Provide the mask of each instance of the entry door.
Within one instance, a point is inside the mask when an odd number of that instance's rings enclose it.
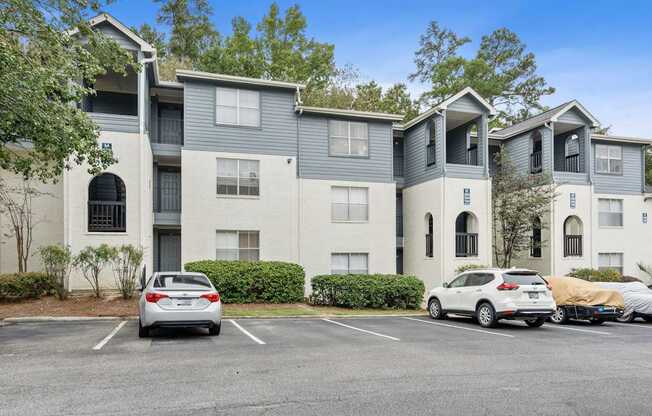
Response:
[[[161,234],[159,237],[159,271],[181,271],[181,243],[180,234]]]
[[[159,176],[160,184],[160,212],[177,212],[181,211],[181,178],[179,172],[171,171],[161,171]]]

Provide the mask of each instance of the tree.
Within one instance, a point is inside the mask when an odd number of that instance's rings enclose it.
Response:
[[[81,250],[75,258],[73,262],[74,266],[81,270],[84,277],[89,283],[94,294],[97,298],[101,298],[100,275],[105,266],[110,262],[115,255],[115,249],[106,244],[102,244],[97,247],[88,246]]]
[[[408,121],[413,118],[418,114],[418,103],[412,100],[405,84],[400,83],[396,84],[385,90],[378,84],[374,80],[368,83],[356,85],[354,98],[352,107],[356,110],[364,111],[381,112],[393,114],[405,114],[404,121]]]
[[[62,300],[66,299],[68,292],[68,281],[73,259],[73,257],[69,247],[58,244],[54,244],[44,247],[40,247],[38,251],[40,255],[47,274],[51,280],[58,298]]]
[[[114,249],[110,260],[112,264],[117,286],[124,299],[130,299],[135,291],[137,279],[143,258],[143,252],[142,248],[138,248],[131,245],[123,245]]]
[[[161,5],[157,18],[157,22],[172,27],[168,45],[169,53],[180,58],[189,58],[193,63],[197,61],[203,52],[219,39],[219,35],[209,19],[212,14],[212,9],[207,0],[154,0]]]
[[[544,78],[536,74],[537,67],[534,54],[526,51],[526,46],[515,33],[505,28],[498,29],[489,35],[483,36],[475,56],[471,59],[463,57],[459,54],[460,47],[470,42],[468,37],[460,37],[449,29],[443,28],[433,21],[429,25],[425,34],[420,37],[420,47],[415,53],[416,72],[410,75],[410,79],[430,83],[431,89],[419,97],[422,103],[428,105],[440,102],[468,86],[474,89],[499,111],[499,115],[493,124],[504,126],[522,120],[545,108],[540,102],[541,97],[554,93],[554,88],[548,86]]]
[[[645,171],[646,185],[648,186],[652,186],[652,148],[651,146],[647,146],[645,150]]]
[[[541,219],[549,210],[556,196],[556,188],[548,175],[523,175],[519,174],[504,148],[496,156],[497,170],[492,182],[493,245],[495,260],[498,267],[507,268],[511,267],[511,261],[530,248],[532,231],[535,217]],[[545,221],[541,221],[541,227],[545,228]],[[541,245],[546,245],[543,240]]]
[[[85,12],[99,10],[102,1],[48,0],[35,1],[23,0],[5,0],[0,7],[0,109],[0,168],[19,174],[26,178],[37,177],[43,180],[55,179],[74,164],[88,163],[90,173],[96,173],[114,162],[111,153],[100,149],[96,141],[99,131],[96,125],[78,108],[71,104],[81,102],[83,97],[95,92],[89,86],[108,69],[124,75],[128,67],[138,68],[131,55],[115,42],[89,26]]]
[[[165,38],[165,34],[156,30],[157,29],[145,23],[138,28],[134,26],[131,27],[131,30],[143,39],[156,48],[157,52],[157,56],[160,60],[165,58],[167,54],[167,44]]]

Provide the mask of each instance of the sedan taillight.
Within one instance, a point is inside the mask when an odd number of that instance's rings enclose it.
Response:
[[[157,292],[147,292],[145,296],[146,301],[151,303],[155,303],[164,298],[168,298],[170,297],[166,294]]]
[[[212,303],[217,302],[220,300],[220,296],[218,292],[213,292],[211,293],[203,294],[199,297],[207,299],[208,301]]]
[[[514,283],[509,283],[505,282],[501,284],[495,289],[500,290],[515,290],[519,288],[519,285]]]

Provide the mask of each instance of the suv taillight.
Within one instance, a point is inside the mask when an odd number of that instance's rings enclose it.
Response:
[[[519,288],[519,285],[514,283],[510,283],[504,282],[498,286],[497,287],[496,289],[499,290],[515,290]]]
[[[218,292],[215,292],[211,293],[203,294],[199,297],[207,299],[208,301],[212,303],[217,302],[220,300],[220,296]]]
[[[161,293],[157,292],[147,292],[145,296],[146,301],[151,303],[155,303],[164,298],[170,297],[166,294]]]

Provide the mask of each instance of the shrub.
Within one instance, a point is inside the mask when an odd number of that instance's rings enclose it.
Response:
[[[185,263],[185,271],[203,273],[209,278],[220,293],[222,300],[226,303],[284,303],[301,302],[304,298],[305,276],[303,268],[297,264],[272,261],[222,261],[207,260]]]
[[[51,278],[45,273],[16,273],[12,274],[4,274],[0,275],[0,300],[15,300],[29,298],[38,298],[44,295],[51,294],[54,289]]]
[[[579,269],[573,269],[568,275],[572,277],[578,278],[584,280],[595,282],[623,282],[622,276],[620,273],[612,269],[601,270],[588,268],[581,268]]]
[[[46,273],[50,278],[55,293],[60,300],[64,300],[68,294],[68,281],[73,259],[73,257],[69,247],[58,244],[54,244],[48,246],[40,247],[38,251],[42,259]]]
[[[315,304],[337,306],[353,308],[406,308],[415,309],[420,307],[424,296],[425,286],[422,281],[413,276],[375,274],[377,275],[327,275],[315,276],[312,280],[312,291],[311,302]]]
[[[101,291],[99,281],[99,275],[108,262],[112,259],[115,253],[115,249],[106,244],[102,244],[97,247],[87,246],[74,258],[74,265],[81,270],[85,278],[89,283],[96,297],[101,297]]]
[[[143,250],[132,245],[123,245],[113,249],[111,259],[114,275],[118,288],[124,299],[130,299],[133,295],[136,287],[137,277],[143,258]]]
[[[464,264],[459,266],[458,266],[455,271],[457,274],[462,273],[469,270],[481,269],[485,269],[489,267],[486,266],[481,264]]]

